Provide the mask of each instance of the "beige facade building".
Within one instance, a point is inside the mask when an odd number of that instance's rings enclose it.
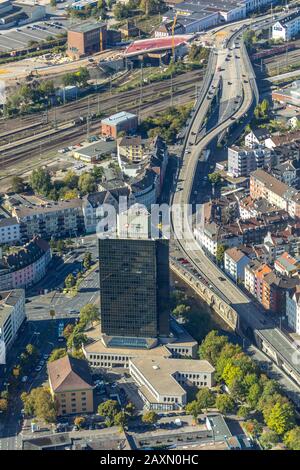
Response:
[[[207,360],[193,360],[157,357],[153,358],[133,358],[129,362],[129,372],[139,386],[139,393],[147,409],[166,410],[179,409],[186,405],[187,401],[186,386],[206,387],[211,388],[214,384],[214,368]]]
[[[87,413],[92,412],[94,407],[93,402],[93,382],[87,361],[74,358],[67,355],[64,357],[48,364],[48,369],[49,383],[52,396],[57,400],[59,406],[58,413],[59,416],[71,414]]]

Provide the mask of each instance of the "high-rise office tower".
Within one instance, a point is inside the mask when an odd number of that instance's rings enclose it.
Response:
[[[163,239],[127,238],[109,238],[99,239],[100,304],[101,320],[101,332],[108,340],[106,344],[135,347],[149,347],[150,341],[146,340],[155,339],[160,336],[168,336],[169,332],[169,247],[168,240]]]

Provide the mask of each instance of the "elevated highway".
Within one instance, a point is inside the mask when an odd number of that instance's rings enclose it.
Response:
[[[228,41],[226,49],[222,47],[216,47],[209,62],[210,67],[204,80],[202,91],[199,97],[184,140],[181,163],[178,169],[176,188],[172,198],[173,210],[171,216],[171,225],[175,241],[178,247],[198,275],[193,278],[189,276],[188,280],[189,284],[202,293],[202,298],[210,298],[210,304],[218,306],[217,311],[229,325],[235,329],[238,333],[251,339],[264,352],[291,378],[299,385],[300,381],[300,360],[297,360],[297,349],[274,325],[272,321],[267,319],[258,308],[203,252],[194,236],[193,229],[194,216],[189,215],[190,203],[193,192],[199,183],[199,178],[195,179],[198,162],[204,161],[207,149],[213,149],[213,145],[220,134],[229,130],[234,123],[240,122],[245,125],[258,101],[259,96],[253,69],[241,37],[241,32],[237,31]],[[211,100],[209,95],[215,96],[222,80],[222,85],[217,104],[218,119],[214,126],[205,128],[207,115]],[[206,279],[205,288],[201,283],[201,279]],[[233,48],[233,43],[239,44],[238,48]]]

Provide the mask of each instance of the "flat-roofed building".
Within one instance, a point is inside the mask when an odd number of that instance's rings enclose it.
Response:
[[[110,116],[106,118],[101,121],[101,131],[103,135],[109,136],[114,138],[118,138],[118,133],[123,132],[134,133],[137,129],[138,123],[138,119],[137,115],[127,112],[123,111],[116,114]]]
[[[0,245],[3,244],[11,244],[16,243],[20,241],[20,225],[15,217],[6,217],[1,219],[0,220]]]
[[[134,358],[129,361],[129,372],[139,386],[139,393],[145,404],[146,408],[154,410],[165,410],[179,409],[185,406],[187,402],[187,392],[185,387],[193,385],[199,388],[204,387],[211,388],[214,384],[214,368],[207,360],[195,360],[159,358],[144,358]]]
[[[8,291],[0,291],[0,364],[6,364],[6,354],[16,338],[19,329],[25,318],[25,291],[22,289],[16,289]]]
[[[94,387],[88,363],[86,360],[77,359],[68,355],[53,362],[48,363],[48,371],[50,390],[53,397],[57,400],[59,408],[58,411],[58,415],[85,413],[93,412],[93,389]]]
[[[289,327],[295,332],[300,335],[300,286],[295,286],[297,287],[293,290],[288,292],[286,292],[286,313]]]
[[[106,49],[106,43],[107,27],[105,23],[101,23],[84,23],[75,25],[70,27],[68,31],[68,40],[67,55],[75,59],[88,55],[100,52]]]

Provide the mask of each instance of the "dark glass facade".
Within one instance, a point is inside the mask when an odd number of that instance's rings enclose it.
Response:
[[[168,240],[136,239],[108,239],[99,240],[100,305],[101,317],[101,331],[108,336],[120,336],[154,338],[160,335],[168,335],[169,331],[169,249]]]

